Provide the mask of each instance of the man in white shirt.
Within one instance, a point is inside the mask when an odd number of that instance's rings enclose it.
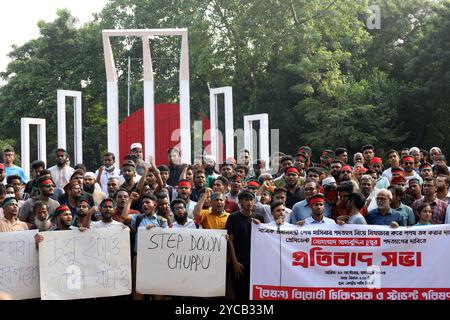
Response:
[[[75,170],[67,164],[68,162],[68,155],[65,149],[60,148],[56,150],[56,165],[49,168],[48,170],[50,171],[52,179],[54,182],[57,188],[63,189],[65,185],[69,182],[71,177]]]
[[[99,221],[91,222],[90,226],[92,229],[99,228],[104,228],[123,227],[121,228],[127,227],[122,223],[112,219],[112,217],[115,211],[116,205],[113,199],[109,198],[105,198],[100,204],[99,207],[101,214],[101,220]]]

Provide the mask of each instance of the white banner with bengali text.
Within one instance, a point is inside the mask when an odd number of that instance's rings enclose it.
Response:
[[[42,300],[49,300],[78,299],[109,296],[126,295],[131,293],[131,263],[129,229],[124,229],[120,228],[89,229],[83,232],[76,230],[43,232],[44,240],[39,246],[39,256],[41,295]]]
[[[225,296],[226,260],[227,245],[226,236],[226,230],[186,229],[173,229],[153,228],[149,230],[139,227],[138,237],[137,260],[137,292],[144,294],[208,297]]]
[[[39,259],[35,241],[36,229],[31,231],[0,232],[0,292],[7,293],[14,299],[28,299],[40,297],[39,276]]]
[[[281,226],[279,230],[274,226],[252,224],[251,242],[251,299],[256,300],[450,300],[450,225],[443,225],[391,228],[387,226],[369,226],[359,225]]]

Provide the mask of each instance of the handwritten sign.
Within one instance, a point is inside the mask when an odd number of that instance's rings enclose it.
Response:
[[[113,228],[107,229],[95,229],[82,232],[78,230],[60,231],[47,232],[43,233],[44,239],[39,248],[39,261],[41,276],[41,296],[43,300],[66,299],[77,299],[131,294],[131,273],[129,229]]]
[[[35,240],[36,230],[32,231],[0,232],[0,292],[8,293],[13,299],[28,299],[40,297],[39,280],[39,270],[38,253],[36,247]]]
[[[226,230],[188,229],[169,229],[155,228],[148,230],[140,228],[138,234],[137,269],[137,292],[146,294],[212,297],[225,295],[226,257]]]

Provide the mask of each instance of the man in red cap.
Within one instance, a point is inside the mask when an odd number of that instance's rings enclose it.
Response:
[[[298,221],[297,224],[301,226],[305,225],[320,224],[335,224],[335,221],[332,219],[324,216],[325,206],[325,199],[322,193],[318,193],[309,198],[308,204],[311,209],[311,216],[310,216],[303,220]]]
[[[411,156],[407,155],[407,156],[402,157],[402,166],[405,172],[405,177],[407,181],[405,182],[407,182],[412,178],[414,177],[419,179],[422,183],[423,181],[423,179],[415,172],[414,167],[414,158]]]

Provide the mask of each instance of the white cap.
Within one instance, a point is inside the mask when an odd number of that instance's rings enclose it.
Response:
[[[334,177],[332,176],[328,176],[328,177],[322,180],[322,186],[330,185],[332,184],[336,184],[336,181]]]
[[[216,161],[214,156],[210,155],[205,155],[204,158],[205,161],[208,162],[213,162],[215,163]]]
[[[92,172],[86,172],[84,176],[85,177],[91,177],[95,179],[96,179],[96,177],[94,173]]]
[[[133,143],[130,148],[130,150],[136,149],[137,148],[142,149],[142,144],[140,143]]]

